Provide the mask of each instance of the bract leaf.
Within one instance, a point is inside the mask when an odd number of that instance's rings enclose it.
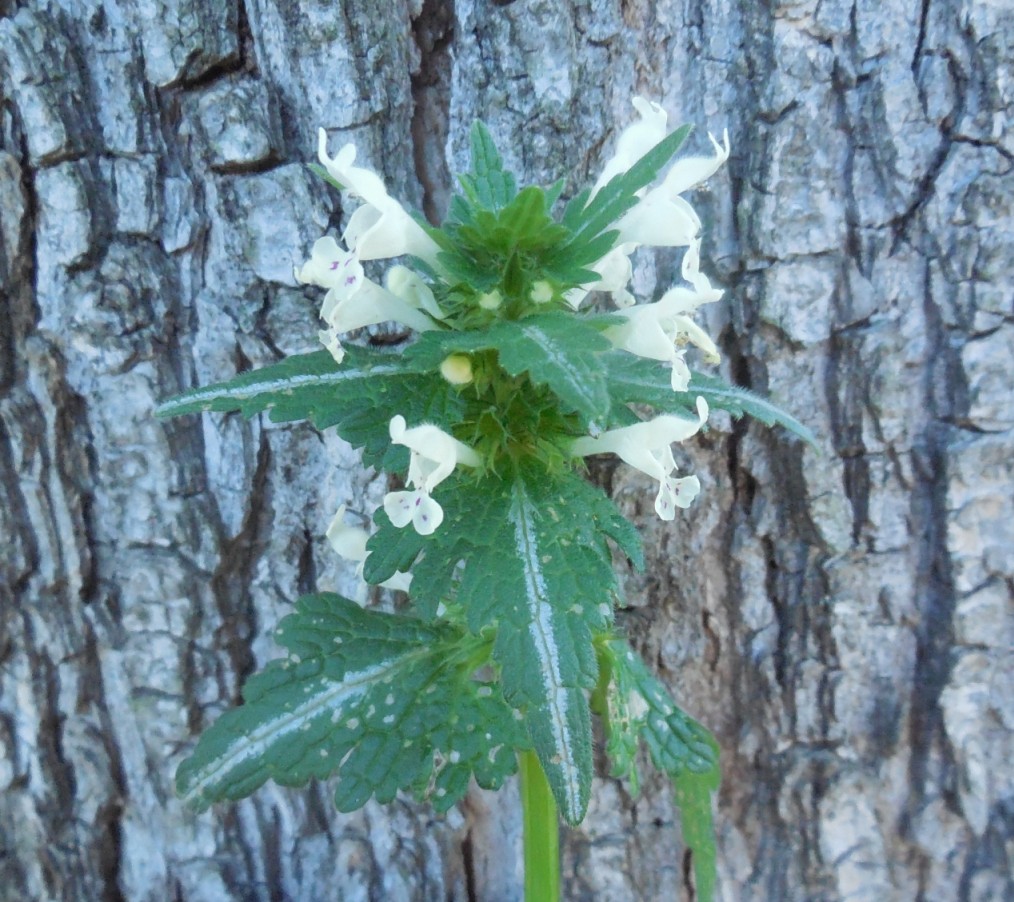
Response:
[[[609,683],[596,692],[598,713],[603,716],[607,734],[607,750],[613,765],[613,775],[627,779],[636,795],[639,779],[634,759],[640,741],[644,741],[654,765],[673,778],[685,842],[692,852],[697,897],[712,902],[715,881],[715,842],[711,811],[712,797],[719,784],[718,746],[713,736],[675,704],[663,685],[652,675],[643,661],[621,638],[600,636],[597,645],[603,672],[609,674]]]

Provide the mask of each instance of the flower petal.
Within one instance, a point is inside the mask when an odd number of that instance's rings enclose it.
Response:
[[[614,177],[626,171],[666,137],[667,115],[660,105],[639,96],[633,99],[633,104],[640,116],[639,120],[626,128],[619,136],[614,154],[606,163],[592,191],[592,197]]]
[[[363,260],[381,259],[410,254],[435,262],[438,249],[436,244],[395,199],[390,197],[380,177],[370,170],[353,165],[356,154],[355,147],[348,143],[332,159],[327,152],[327,136],[324,129],[320,129],[318,135],[318,158],[330,175],[352,194],[362,199],[365,203],[353,213],[343,235],[344,242]]]
[[[347,332],[370,325],[391,321],[397,322],[419,331],[426,331],[436,328],[433,320],[421,311],[409,305],[405,301],[368,279],[363,280],[358,290],[350,295],[339,289],[331,289],[326,296],[321,311],[321,317],[337,332]]]
[[[389,268],[385,281],[387,289],[413,307],[423,310],[433,318],[442,321],[446,316],[435,299],[433,292],[423,279],[416,273],[404,266],[396,265]]]
[[[340,342],[339,333],[333,328],[329,327],[327,330],[318,330],[318,337],[321,343],[331,354],[336,363],[341,364],[345,356],[345,351]]]
[[[419,535],[431,535],[443,521],[444,514],[440,505],[424,490],[390,492],[384,498],[383,507],[392,524],[398,528],[403,528],[411,523]]]
[[[303,284],[313,284],[330,289],[339,290],[350,294],[358,290],[364,276],[363,270],[355,254],[340,247],[333,237],[325,236],[316,241],[311,252],[311,258],[294,273],[296,280]]]
[[[687,509],[700,492],[700,483],[697,476],[693,475],[687,477],[676,479],[668,477],[661,481],[655,503],[655,511],[661,519],[668,521],[674,520],[676,508]]]
[[[368,534],[365,529],[347,525],[344,521],[346,506],[340,505],[326,532],[326,536],[331,546],[338,555],[345,559],[358,563],[365,561],[367,554],[366,545],[368,538]]]

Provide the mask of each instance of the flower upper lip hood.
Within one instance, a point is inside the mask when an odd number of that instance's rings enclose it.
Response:
[[[387,191],[380,177],[369,169],[354,166],[356,147],[350,143],[343,146],[333,158],[327,154],[327,133],[322,127],[318,133],[318,158],[330,175],[352,194],[359,197],[364,203],[353,213],[343,234],[343,239],[361,260],[381,259],[410,254],[434,262],[439,248],[425,231]]]
[[[625,172],[641,158],[666,137],[667,114],[660,105],[641,96],[636,96],[631,102],[640,115],[640,120],[627,127],[618,137],[614,154],[606,163],[592,190],[592,197],[614,177]]]

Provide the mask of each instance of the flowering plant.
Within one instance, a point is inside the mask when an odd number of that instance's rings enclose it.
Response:
[[[373,172],[356,166],[352,144],[331,157],[321,129],[318,173],[361,201],[339,241],[323,236],[295,275],[299,282],[323,289],[321,349],[168,401],[157,410],[161,417],[203,411],[269,412],[274,421],[307,418],[361,448],[364,462],[401,480],[374,515],[374,534],[345,523],[342,507],[326,533],[336,551],[356,563],[366,581],[409,594],[405,611],[390,614],[326,592],[301,598],[275,635],[290,654],[247,681],[243,706],[224,714],[202,737],[177,774],[179,793],[197,807],[249,794],[270,778],[289,786],[337,774],[336,803],[342,811],[410,789],[442,812],[461,799],[471,779],[495,789],[521,765],[525,805],[542,805],[575,825],[586,815],[593,771],[592,712],[601,717],[615,774],[638,786],[635,758],[642,741],[653,763],[674,778],[687,838],[694,850],[699,897],[708,898],[714,877],[710,830],[711,793],[718,781],[717,745],[707,730],[682,711],[622,637],[613,620],[620,592],[612,564],[612,542],[638,568],[643,562],[638,535],[605,495],[583,478],[584,457],[612,453],[658,482],[654,511],[669,522],[701,492],[696,475],[679,476],[671,447],[704,429],[711,407],[782,424],[806,438],[806,429],[757,396],[690,371],[687,352],[696,347],[707,361],[718,361],[717,346],[693,318],[698,308],[722,297],[700,270],[700,220],[682,194],[712,175],[730,155],[727,134],[711,156],[679,158],[660,179],[690,130],[668,133],[661,107],[637,97],[639,120],[625,130],[596,184],[569,200],[558,219],[551,215],[564,186],[518,188],[481,122],[472,129],[472,164],[439,229],[408,214]],[[681,283],[652,304],[633,302],[630,255],[641,245],[684,247]],[[342,343],[345,333],[385,321],[398,321],[419,334],[399,352]],[[366,276],[362,261],[404,257],[387,271],[383,286]],[[593,290],[611,294],[616,312],[594,312],[585,301]]]

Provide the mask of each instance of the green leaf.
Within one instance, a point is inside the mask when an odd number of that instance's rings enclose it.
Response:
[[[669,369],[656,362],[617,350],[602,356],[607,372],[608,389],[614,409],[628,403],[648,405],[662,411],[694,417],[697,396],[703,396],[711,408],[726,410],[736,417],[748,415],[769,426],[780,425],[816,448],[816,439],[811,430],[771,402],[749,390],[728,384],[718,377],[694,373],[687,392],[674,392],[671,387]]]
[[[462,177],[462,182],[474,203],[489,210],[496,211],[506,206],[513,198],[517,192],[514,176],[504,169],[503,161],[488,129],[483,122],[477,120],[473,124],[471,133],[472,173]]]
[[[311,163],[306,166],[313,173],[333,187],[340,191],[345,190],[345,186],[331,175],[325,167],[317,163]]]
[[[674,777],[686,770],[705,774],[715,767],[717,759],[717,747],[711,734],[676,705],[665,688],[650,672],[642,660],[621,638],[609,636],[599,638],[597,646],[603,668],[611,672],[611,683],[606,689],[607,748],[614,766],[614,775],[629,779],[635,788],[639,782],[634,762],[638,739],[644,741],[656,767]]]
[[[490,473],[480,479],[453,475],[433,493],[446,512],[444,522],[434,534],[419,540],[421,559],[413,568],[410,598],[431,616],[439,599],[448,597],[456,567],[461,566],[453,602],[463,610],[470,630],[478,634],[495,627],[494,658],[500,663],[506,698],[523,713],[563,816],[573,823],[579,822],[585,810],[592,771],[590,720],[585,691],[595,686],[597,668],[591,634],[611,622],[616,583],[607,537],[613,538],[638,566],[642,559],[638,535],[601,491],[570,471],[552,477],[528,471],[512,482]],[[385,558],[385,566],[374,565],[374,556],[405,541],[382,512],[377,513],[378,530],[370,540],[365,575],[373,582],[381,582],[399,568],[397,556]]]
[[[341,436],[353,446],[363,448],[364,462],[390,470],[403,468],[408,459],[403,448],[391,448],[388,430],[389,420],[399,413],[412,423],[425,421],[448,427],[459,421],[464,402],[440,375],[420,373],[403,355],[347,346],[345,360],[339,366],[327,351],[289,357],[280,363],[239,375],[231,380],[188,392],[160,404],[155,411],[160,418],[206,411],[239,412],[248,417],[266,410],[274,423],[310,419],[319,430],[335,426]]]
[[[717,744],[711,733],[691,718],[675,704],[664,687],[650,672],[640,657],[620,638],[606,635],[599,637],[597,644],[603,676],[596,694],[597,709],[606,723],[607,750],[613,765],[613,775],[627,779],[634,794],[638,792],[639,781],[635,761],[639,741],[645,741],[654,765],[673,778],[685,842],[692,852],[697,898],[711,902],[715,883],[715,842],[711,810],[713,794],[719,786],[720,775]]]
[[[593,769],[590,714],[584,690],[594,686],[597,674],[589,625],[603,626],[606,618],[594,595],[582,587],[582,579],[598,581],[611,575],[572,569],[576,560],[588,555],[569,553],[559,544],[551,514],[538,506],[546,494],[517,481],[510,488],[506,521],[501,526],[494,545],[467,560],[459,597],[473,622],[497,615],[500,622],[493,654],[500,666],[507,701],[524,711],[535,748],[564,819],[573,824],[581,822],[588,805]],[[468,604],[485,594],[486,605]]]
[[[498,323],[484,331],[452,333],[424,333],[405,354],[419,369],[428,370],[437,367],[448,354],[494,349],[498,351],[500,366],[516,377],[526,372],[533,383],[546,386],[571,409],[582,415],[589,428],[604,428],[610,404],[602,356],[612,346],[599,330],[608,324],[608,319],[583,317],[573,314],[550,312],[518,320]]]
[[[574,229],[578,237],[597,235],[618,220],[637,200],[636,193],[650,184],[678,151],[691,132],[691,126],[684,125],[666,137],[627,170],[617,175],[602,188],[580,212]]]
[[[399,789],[411,789],[443,811],[464,795],[471,774],[486,788],[498,788],[516,768],[516,749],[529,745],[523,729],[496,685],[471,679],[477,658],[482,660],[481,642],[449,626],[426,625],[412,618],[366,610],[338,595],[323,594],[301,598],[294,613],[283,620],[276,638],[292,654],[287,660],[272,662],[244,686],[245,704],[224,714],[201,738],[191,756],[177,770],[177,790],[185,802],[202,810],[215,801],[245,797],[269,779],[291,787],[338,773],[336,803],[343,812],[358,808],[374,795],[380,803],[390,801]]]

